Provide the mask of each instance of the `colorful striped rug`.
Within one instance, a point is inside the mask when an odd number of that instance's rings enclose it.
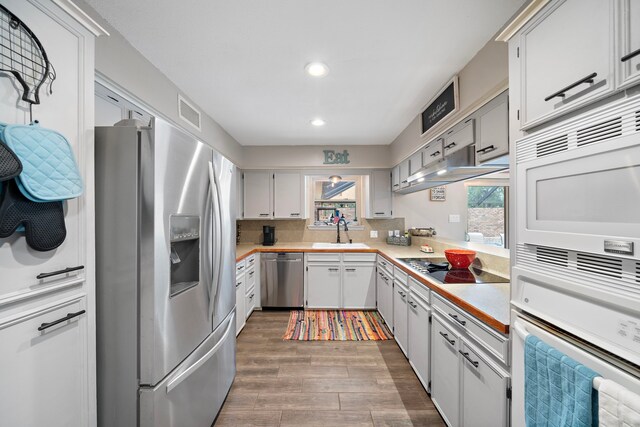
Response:
[[[377,311],[372,311],[306,310],[294,310],[290,312],[290,319],[283,340],[324,341],[334,340],[347,341],[386,340],[393,338],[391,333]]]

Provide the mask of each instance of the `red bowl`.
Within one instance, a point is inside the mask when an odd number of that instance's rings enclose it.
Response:
[[[447,249],[444,251],[446,259],[447,259],[454,269],[463,269],[468,268],[476,257],[476,252],[471,250],[461,249]]]

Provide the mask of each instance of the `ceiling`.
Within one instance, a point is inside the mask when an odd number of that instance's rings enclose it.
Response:
[[[139,51],[243,145],[305,145],[390,144],[450,77],[463,67],[473,56],[523,4],[523,0],[210,0],[86,0]],[[307,76],[303,68],[311,61],[323,61],[329,66],[330,74],[320,79]],[[324,127],[314,127],[309,122],[318,116],[327,121]]]

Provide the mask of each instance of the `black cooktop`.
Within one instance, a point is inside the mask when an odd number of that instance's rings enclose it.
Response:
[[[468,283],[472,284],[485,283],[508,283],[509,279],[504,278],[472,266],[466,269],[451,269],[449,264],[445,258],[401,258],[401,260],[411,268],[425,275],[430,276],[443,283]]]

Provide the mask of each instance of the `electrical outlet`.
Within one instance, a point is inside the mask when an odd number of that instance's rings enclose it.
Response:
[[[370,238],[378,238],[378,231],[376,230],[370,230]]]
[[[460,215],[456,214],[450,214],[449,217],[449,223],[459,223],[460,221]]]

